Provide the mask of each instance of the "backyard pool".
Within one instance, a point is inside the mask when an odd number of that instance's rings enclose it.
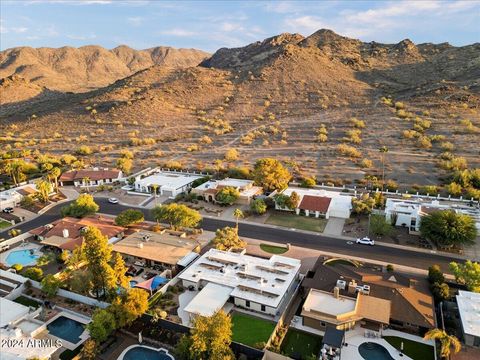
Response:
[[[84,324],[72,319],[68,318],[64,316],[60,316],[49,324],[47,326],[48,331],[53,335],[57,337],[67,341],[73,344],[77,343],[81,340],[80,336],[84,331]]]
[[[28,249],[24,250],[14,250],[10,252],[7,256],[5,260],[7,265],[11,266],[15,264],[19,264],[23,266],[35,265],[37,260],[40,256],[35,254],[35,251],[32,249]]]
[[[361,344],[358,348],[359,353],[364,359],[369,360],[394,360],[394,359],[385,347],[379,344],[370,342],[366,342]]]
[[[173,356],[169,355],[167,350],[163,349],[157,349],[140,345],[133,345],[125,350],[119,357],[118,360],[174,360]]]

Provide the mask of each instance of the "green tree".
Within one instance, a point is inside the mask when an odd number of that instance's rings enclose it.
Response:
[[[292,177],[290,173],[278,160],[270,158],[264,158],[256,161],[253,172],[253,177],[256,184],[263,187],[265,191],[270,192],[276,190],[280,191],[286,189]]]
[[[42,178],[36,181],[35,184],[37,191],[37,195],[39,200],[44,203],[48,202],[49,198],[49,194],[51,190],[51,183]]]
[[[133,209],[127,209],[123,211],[115,218],[115,223],[120,226],[127,227],[144,221],[144,215],[142,211]]]
[[[74,270],[78,269],[86,260],[85,254],[83,250],[83,245],[78,247],[77,247],[73,250],[71,254],[67,260],[66,263],[68,267]]]
[[[390,234],[392,230],[392,226],[390,224],[385,218],[383,215],[371,215],[370,220],[370,229],[373,234],[381,236]]]
[[[260,215],[264,214],[267,210],[267,206],[264,200],[260,198],[258,198],[251,201],[250,206],[251,211],[252,211],[256,214]]]
[[[88,270],[91,275],[92,289],[97,297],[108,294],[115,290],[116,290],[116,280],[114,272],[109,263],[112,256],[111,251],[111,247],[106,236],[102,235],[99,229],[89,226],[84,233],[84,250],[85,256],[88,262]]]
[[[57,292],[60,286],[60,280],[55,277],[54,275],[50,274],[48,274],[42,279],[41,284],[42,291],[50,298],[56,295]]]
[[[467,260],[464,264],[460,264],[455,262],[450,263],[450,269],[455,276],[457,282],[461,283],[466,285],[467,289],[473,292],[480,293],[480,263]]]
[[[159,222],[165,222],[170,224],[172,228],[187,227],[193,228],[198,225],[202,218],[199,212],[186,206],[182,204],[172,203],[172,204],[157,206],[152,209],[152,213],[155,220]]]
[[[68,279],[68,285],[71,291],[84,295],[87,295],[92,289],[91,275],[89,271],[77,270],[78,271],[73,271]]]
[[[193,321],[193,326],[190,333],[191,343],[189,349],[189,354],[190,358],[198,359],[221,360],[233,360],[235,357],[230,347],[232,334],[232,326],[230,317],[221,310],[210,317],[196,316]]]
[[[41,280],[43,277],[43,270],[40,268],[36,267],[32,267],[25,270],[22,275],[30,279],[37,281],[41,281]]]
[[[62,208],[61,210],[61,214],[63,217],[68,216],[80,218],[86,216],[95,214],[99,210],[99,206],[95,202],[93,196],[86,194],[81,194],[76,200],[69,205]]]
[[[443,273],[441,270],[439,265],[433,265],[428,268],[428,280],[430,284],[434,284],[436,283],[441,284],[445,282],[445,278]]]
[[[457,354],[461,349],[461,344],[459,340],[455,336],[447,334],[445,331],[437,328],[429,330],[425,335],[423,339],[429,340],[433,339],[439,341],[441,345],[441,354],[442,358],[449,359],[451,354]]]
[[[304,177],[301,182],[300,185],[301,187],[308,188],[312,188],[316,185],[316,181],[315,177]]]
[[[52,167],[52,169],[50,170],[48,175],[50,179],[53,179],[55,184],[55,190],[58,194],[58,178],[60,177],[61,173],[61,169],[58,167]]]
[[[358,214],[365,214],[367,215],[371,213],[376,203],[376,200],[368,194],[362,194],[359,198],[355,197],[352,198],[352,209],[353,213]]]
[[[222,204],[228,205],[232,205],[239,197],[240,195],[239,191],[236,188],[228,186],[223,188],[216,194],[216,201]]]
[[[81,360],[95,360],[98,353],[98,345],[96,341],[92,339],[89,339],[84,342],[81,352],[80,350],[80,356]]]
[[[123,157],[121,158],[119,158],[116,162],[116,167],[124,173],[126,174],[130,174],[133,164],[133,160],[129,158]]]
[[[433,283],[435,284],[431,285],[430,289],[437,303],[441,301],[444,301],[450,299],[450,289],[447,283]]]
[[[456,245],[469,245],[474,244],[477,234],[477,230],[473,218],[465,214],[458,214],[452,210],[447,210],[443,211],[436,211],[421,218],[420,231],[422,236],[434,242],[438,245],[446,247],[450,247]]]
[[[58,256],[58,258],[61,262],[66,263],[68,260],[70,256],[70,252],[67,250],[63,250]]]
[[[118,253],[113,254],[113,263],[112,267],[115,275],[116,282],[117,284],[125,289],[129,289],[129,277],[125,275],[127,271],[123,257]]]
[[[87,325],[91,338],[98,343],[105,341],[115,329],[116,325],[115,318],[113,313],[106,309],[97,309],[94,313],[92,317],[92,321]]]
[[[136,319],[146,312],[148,308],[148,293],[142,289],[135,288],[129,290],[121,295],[116,297],[112,303],[110,309],[114,316],[118,327],[122,327],[126,325],[130,324]]]
[[[226,251],[232,248],[238,249],[246,247],[246,242],[241,239],[238,234],[238,229],[230,227],[225,227],[218,230],[217,228],[214,239],[212,241],[213,246],[217,249]]]

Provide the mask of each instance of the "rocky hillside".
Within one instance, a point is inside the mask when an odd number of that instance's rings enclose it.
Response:
[[[0,78],[5,78],[15,74],[33,83],[51,90],[79,92],[90,90],[108,85],[119,79],[124,78],[140,70],[156,65],[176,68],[196,66],[210,54],[199,50],[191,49],[177,49],[169,47],[158,47],[142,50],[135,50],[126,46],[120,46],[110,50],[97,46],[86,46],[78,48],[69,47],[55,48],[43,48],[17,47],[0,52]]]

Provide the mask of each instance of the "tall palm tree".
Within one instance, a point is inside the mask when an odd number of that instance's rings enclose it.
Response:
[[[242,210],[241,210],[237,208],[236,208],[233,213],[233,214],[236,219],[236,228],[238,232],[238,224],[239,218],[243,218],[244,214],[243,214]]]
[[[389,151],[388,147],[384,146],[383,145],[380,149],[379,147],[379,152],[381,153],[382,169],[382,191],[384,191],[385,183],[385,154]]]
[[[441,345],[441,354],[442,358],[449,359],[451,354],[457,354],[461,349],[461,344],[457,337],[450,335],[444,330],[436,328],[432,329],[425,334],[424,339],[428,340],[432,339],[440,341]]]
[[[53,167],[50,171],[49,173],[49,177],[53,178],[55,183],[55,190],[58,194],[58,179],[61,174],[61,169],[57,167]]]

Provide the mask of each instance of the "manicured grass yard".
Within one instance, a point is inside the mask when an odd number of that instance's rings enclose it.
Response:
[[[393,336],[385,336],[384,339],[394,347],[399,350],[401,346],[402,341],[404,345],[403,353],[405,354],[414,360],[434,360],[434,348],[431,346],[417,342],[402,338]]]
[[[293,329],[289,329],[281,345],[281,352],[289,356],[290,357],[295,354],[300,355],[304,359],[308,356],[314,355],[317,356],[320,350],[322,341],[322,337],[316,335],[310,334]]]
[[[275,212],[270,215],[266,221],[267,224],[275,225],[284,227],[295,228],[303,230],[313,231],[318,232],[323,232],[328,220],[321,218],[316,218],[308,217],[301,215],[297,215],[293,213],[287,213]]]
[[[38,308],[40,305],[40,303],[24,296],[21,296],[12,301],[27,306],[32,306],[30,307]]]
[[[260,248],[264,251],[273,254],[281,254],[285,253],[288,249],[285,247],[277,246],[266,244],[260,244]]]
[[[6,221],[0,219],[0,229],[3,229],[8,227],[12,225],[12,224]]]
[[[276,324],[270,321],[262,319],[239,313],[235,313],[232,315],[233,333],[232,340],[246,345],[254,347],[255,344],[262,342],[266,343],[271,335]]]

